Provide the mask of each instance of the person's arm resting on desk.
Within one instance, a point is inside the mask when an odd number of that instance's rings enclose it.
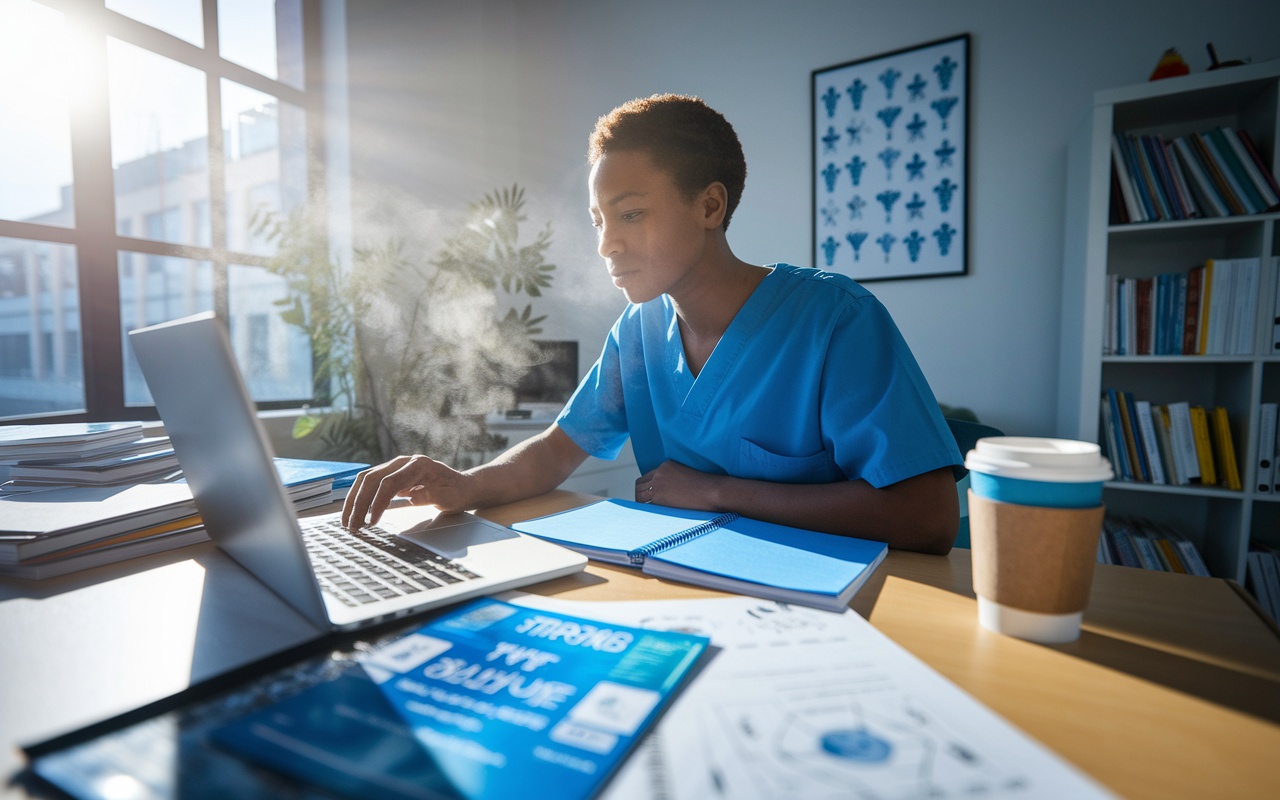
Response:
[[[668,461],[636,481],[636,501],[676,507],[720,512],[731,511],[746,517],[804,529],[882,541],[895,548],[945,555],[952,548],[959,526],[958,496],[951,467],[933,470],[878,489],[862,479],[821,484],[788,484],[746,479],[700,472],[675,461]]]

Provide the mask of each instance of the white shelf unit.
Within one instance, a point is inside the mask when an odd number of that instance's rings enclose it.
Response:
[[[1253,537],[1280,544],[1280,498],[1256,492],[1257,435],[1261,402],[1280,402],[1280,353],[1271,353],[1277,280],[1271,256],[1280,255],[1280,213],[1233,217],[1109,225],[1111,137],[1115,132],[1173,137],[1223,126],[1247,130],[1273,174],[1280,145],[1280,60],[1097,92],[1069,144],[1064,250],[1057,434],[1064,437],[1096,442],[1100,439],[1099,400],[1102,389],[1123,390],[1156,404],[1184,401],[1227,409],[1245,491],[1231,491],[1218,487],[1174,486],[1109,481],[1103,496],[1110,510],[1165,521],[1192,537],[1215,575],[1243,582],[1248,540]],[[1107,276],[1146,278],[1162,273],[1186,271],[1211,258],[1262,257],[1262,269],[1254,355],[1218,356],[1103,356]]]

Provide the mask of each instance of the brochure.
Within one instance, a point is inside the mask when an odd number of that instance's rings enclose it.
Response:
[[[331,790],[354,796],[556,799],[588,798],[598,790],[669,701],[708,645],[706,637],[601,624],[586,619],[484,599],[470,604],[359,658],[365,675],[352,672],[213,731],[212,741],[262,765]],[[420,748],[420,756],[394,759],[395,770],[370,768],[367,761],[342,755],[362,739],[350,735],[354,728],[395,732],[384,714],[388,704]],[[370,680],[381,693],[380,702],[371,701]]]

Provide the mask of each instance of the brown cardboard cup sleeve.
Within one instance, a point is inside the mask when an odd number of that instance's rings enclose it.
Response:
[[[1105,506],[1082,509],[1052,508],[1012,504],[979,497],[968,490],[974,590],[982,597],[1008,607],[1045,614],[1066,614],[1084,611],[1088,602]]]

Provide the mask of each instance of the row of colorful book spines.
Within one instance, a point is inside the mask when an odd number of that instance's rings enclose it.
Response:
[[[1128,327],[1125,312],[1127,305],[1126,293],[1132,289],[1136,296],[1135,342],[1130,343],[1123,334],[1112,347],[1112,355],[1196,355],[1200,353],[1197,332],[1199,317],[1199,293],[1197,285],[1194,297],[1189,292],[1189,273],[1166,273],[1147,279],[1121,279],[1117,288],[1117,302],[1109,312],[1117,316],[1114,322],[1117,330],[1127,333]],[[1146,319],[1152,313],[1150,296],[1153,286],[1156,294],[1154,320]],[[1154,334],[1149,323],[1154,321]]]
[[[1218,486],[1220,472],[1224,487],[1238,492],[1243,489],[1226,409],[1219,407],[1212,409],[1213,425],[1209,425],[1209,411],[1185,402],[1153,407],[1146,401],[1135,401],[1132,393],[1106,389],[1102,394],[1101,419],[1104,435],[1102,439],[1118,480],[1169,485]]]
[[[1179,137],[1169,143],[1159,136],[1114,135],[1112,189],[1112,223],[1138,222],[1252,214],[1267,211],[1280,204],[1280,188],[1247,133],[1226,128]],[[1120,172],[1118,161],[1123,163],[1124,173]]]
[[[1155,528],[1148,523],[1122,522],[1108,518],[1104,524],[1104,529],[1100,538],[1097,561],[1101,563],[1209,577],[1211,573],[1192,542],[1166,529]]]

